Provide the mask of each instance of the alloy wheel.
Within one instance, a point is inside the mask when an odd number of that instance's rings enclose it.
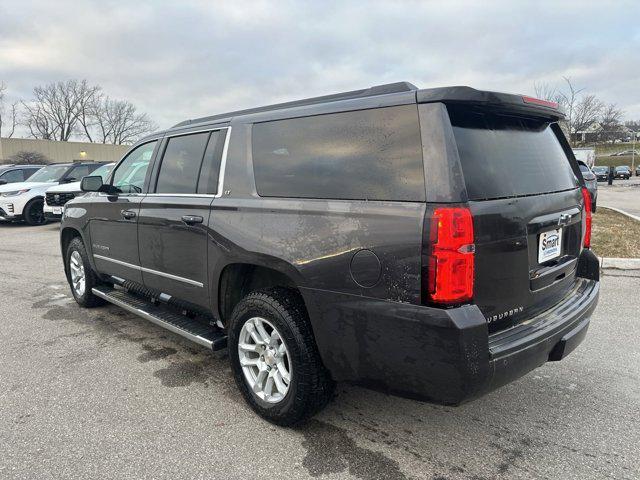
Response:
[[[82,258],[80,254],[76,249],[71,254],[69,263],[72,287],[75,293],[78,297],[82,297],[84,295],[86,287],[85,271],[83,262]]]
[[[290,387],[292,375],[292,369],[289,352],[284,340],[276,328],[268,321],[261,317],[254,317],[247,320],[244,324],[239,335],[238,350],[239,358],[245,379],[252,391],[262,400],[269,403],[278,403],[284,399]]]

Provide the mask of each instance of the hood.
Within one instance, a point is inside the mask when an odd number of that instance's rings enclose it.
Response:
[[[16,191],[26,189],[45,189],[51,186],[58,185],[54,182],[50,183],[36,182],[18,182],[16,183],[12,183],[0,186],[0,193],[7,192]]]
[[[55,193],[82,192],[80,187],[81,183],[79,180],[78,182],[74,182],[66,184],[55,185],[47,189],[47,193]]]

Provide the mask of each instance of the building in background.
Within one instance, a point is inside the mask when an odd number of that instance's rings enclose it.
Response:
[[[58,141],[34,139],[10,138],[0,138],[0,163],[10,161],[22,152],[31,152],[42,155],[51,163],[57,163],[75,161],[115,162],[121,159],[130,147],[127,145],[115,145],[95,143],[64,141]]]

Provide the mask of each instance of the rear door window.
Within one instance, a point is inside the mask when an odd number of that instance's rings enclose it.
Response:
[[[178,136],[169,138],[159,171],[156,186],[156,193],[174,193],[181,194],[196,193],[199,175],[210,132],[203,132],[195,134]]]
[[[512,115],[495,113],[458,106],[449,105],[448,108],[469,197],[472,200],[481,200],[540,194],[573,189],[578,186],[578,182],[567,157],[555,133],[549,123]]]
[[[252,131],[253,164],[257,190],[260,196],[275,197],[372,200],[425,201],[425,192],[421,142],[416,104],[266,122],[255,124]]]
[[[205,152],[198,183],[197,193],[202,194],[218,194],[218,183],[222,156],[227,130],[222,130],[211,132]]]
[[[88,165],[80,165],[72,168],[70,172],[67,174],[66,179],[69,181],[80,181],[83,177],[88,175],[90,173],[90,169]]]

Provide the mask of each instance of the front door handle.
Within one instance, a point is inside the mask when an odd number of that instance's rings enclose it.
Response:
[[[129,210],[123,210],[122,209],[121,214],[124,219],[134,219],[136,216],[136,212]]]
[[[182,215],[182,220],[185,224],[189,225],[193,225],[203,223],[203,217],[201,216],[187,215],[183,216]]]

